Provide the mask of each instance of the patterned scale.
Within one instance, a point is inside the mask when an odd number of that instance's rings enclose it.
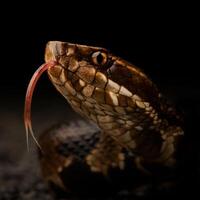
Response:
[[[70,181],[78,179],[75,172],[70,179],[67,175],[76,168],[77,163],[84,173],[81,173],[78,180],[82,183],[84,178],[80,181],[81,177],[100,176],[101,181],[104,180],[103,185],[113,185],[113,180],[110,178],[113,171],[117,170],[119,174],[128,174],[132,179],[137,173],[143,176],[148,176],[156,171],[152,172],[152,166],[159,167],[163,169],[168,168],[170,172],[177,164],[176,153],[178,149],[179,141],[183,137],[182,120],[181,115],[170,105],[166,104],[163,99],[157,88],[153,83],[140,69],[124,60],[112,54],[107,50],[103,48],[74,44],[64,42],[52,41],[46,45],[45,60],[47,63],[53,60],[58,64],[48,69],[48,75],[53,84],[59,92],[63,95],[74,110],[86,119],[97,125],[98,130],[92,126],[85,125],[81,127],[88,127],[81,130],[77,130],[80,126],[76,125],[73,130],[66,126],[60,128],[56,127],[41,136],[40,143],[44,152],[40,157],[42,169],[45,178],[64,190],[73,191],[77,191],[70,187]],[[86,188],[82,186],[82,192],[88,192]],[[136,181],[132,180],[129,185],[133,186]],[[59,176],[64,171],[65,176]],[[122,185],[128,185],[124,181]],[[95,181],[91,181],[92,186]]]

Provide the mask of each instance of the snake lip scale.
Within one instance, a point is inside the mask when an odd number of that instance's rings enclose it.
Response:
[[[63,181],[59,174],[66,168],[73,165],[78,156],[91,173],[100,173],[104,176],[108,176],[110,169],[116,168],[123,171],[126,167],[127,152],[133,158],[133,163],[139,171],[147,172],[145,165],[159,165],[172,168],[176,165],[176,155],[180,138],[183,138],[183,132],[181,116],[173,106],[166,104],[163,97],[155,85],[147,75],[140,69],[134,65],[112,54],[107,50],[102,48],[56,41],[51,41],[46,44],[45,57],[46,64],[54,62],[52,67],[47,67],[48,76],[55,87],[64,97],[75,111],[85,118],[91,121],[99,127],[100,131],[93,134],[85,133],[82,135],[59,130],[54,130],[54,135],[50,134],[46,134],[40,138],[40,144],[43,151],[46,152],[40,159],[43,173],[45,178],[61,188],[65,188]],[[79,147],[80,151],[78,153],[74,150],[70,152],[70,144],[75,149]],[[75,146],[74,140],[78,141]],[[51,154],[50,158],[48,154]]]

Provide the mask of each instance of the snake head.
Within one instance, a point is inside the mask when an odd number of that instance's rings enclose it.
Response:
[[[54,60],[58,63],[58,67],[55,67],[48,70],[48,73],[53,83],[73,82],[71,78],[82,80],[86,84],[90,84],[95,87],[108,91],[112,91],[116,93],[120,93],[120,89],[126,89],[126,94],[123,95],[131,96],[135,94],[145,100],[150,102],[154,100],[155,102],[158,96],[158,92],[155,86],[151,81],[139,68],[132,64],[112,54],[104,48],[75,44],[64,42],[55,41],[51,41],[46,44],[45,59],[46,62]],[[65,78],[61,72],[63,68],[66,71]]]
[[[139,96],[143,99],[150,102],[153,101],[157,101],[158,94],[158,90],[149,78],[143,73],[141,69],[130,63],[112,54],[105,48],[82,45],[56,41],[51,41],[46,44],[45,59],[46,62],[54,60],[54,61],[58,62],[59,66],[69,72],[68,76],[64,77],[59,77],[60,67],[48,69],[49,74],[53,81],[58,80],[60,83],[59,79],[64,78],[62,82],[65,81],[70,80],[70,75],[74,75],[83,80],[86,84],[90,84],[96,87],[110,91],[114,90],[118,92],[120,91],[119,87],[123,87],[122,86],[128,90],[126,95],[133,95],[135,94]],[[131,94],[127,94],[129,90]],[[107,85],[110,88],[106,88]]]
[[[110,118],[121,119],[121,115],[128,117],[129,113],[133,113],[137,109],[144,109],[151,104],[156,106],[156,102],[158,102],[158,93],[157,88],[153,85],[151,81],[140,69],[126,61],[112,54],[104,48],[88,46],[56,41],[51,41],[47,43],[45,54],[45,61],[48,62],[53,60],[57,62],[58,64],[52,68],[48,68],[48,74],[53,84],[56,88],[68,101],[74,110],[99,124],[99,118],[106,116],[110,116]]]
[[[43,72],[47,71],[50,79],[58,91],[64,96],[75,111],[96,123],[103,131],[108,133],[114,137],[122,146],[126,147],[128,142],[133,150],[136,146],[136,142],[131,139],[137,134],[141,136],[141,132],[148,129],[160,131],[160,136],[166,132],[168,125],[167,121],[162,119],[163,112],[160,111],[161,105],[160,96],[156,87],[151,81],[140,69],[126,61],[114,55],[104,48],[82,45],[56,41],[51,41],[46,44],[45,59],[46,63],[37,69],[32,77],[27,90],[25,103],[24,118],[28,144],[28,135],[30,133],[35,141],[39,145],[34,135],[31,124],[31,104],[33,92],[36,84],[39,78]],[[160,129],[162,124],[163,130]],[[119,140],[119,135],[121,139]]]

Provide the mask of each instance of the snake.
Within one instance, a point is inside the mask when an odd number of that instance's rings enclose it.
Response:
[[[124,172],[129,164],[132,168],[130,174],[135,170],[144,174],[149,174],[148,166],[160,166],[170,168],[176,166],[177,161],[176,157],[179,143],[184,134],[182,116],[172,104],[168,104],[165,99],[151,79],[140,68],[113,54],[108,50],[103,48],[58,41],[51,41],[47,43],[45,51],[45,64],[40,67],[33,76],[28,87],[27,91],[24,116],[27,136],[30,132],[40,148],[39,158],[43,176],[48,182],[65,191],[74,191],[70,185],[70,181],[75,188],[80,183],[81,187],[85,189],[90,176],[100,176],[107,179],[112,171]],[[46,70],[50,80],[57,90],[67,101],[74,111],[81,115],[86,120],[92,122],[92,125],[85,122],[79,122],[72,124],[66,124],[56,125],[48,130],[40,136],[38,142],[34,136],[31,124],[31,103],[33,91],[39,77]],[[95,181],[91,181],[91,186],[95,185]],[[81,131],[79,127],[84,127]]]

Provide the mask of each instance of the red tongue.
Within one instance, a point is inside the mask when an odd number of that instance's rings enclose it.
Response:
[[[29,148],[29,132],[39,148],[41,149],[41,147],[38,142],[34,134],[32,129],[31,118],[31,106],[32,98],[35,87],[38,80],[45,71],[50,68],[55,66],[56,64],[56,62],[54,61],[49,61],[49,62],[42,65],[36,70],[32,77],[30,81],[27,89],[25,101],[24,114],[24,121],[26,133],[27,145],[28,150]]]

